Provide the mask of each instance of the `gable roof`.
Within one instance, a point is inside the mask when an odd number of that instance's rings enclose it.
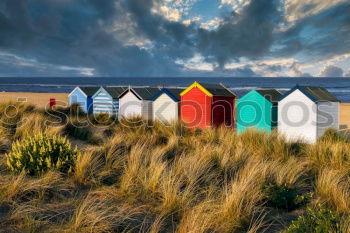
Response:
[[[185,95],[186,94],[191,90],[194,88],[198,88],[202,91],[207,95],[211,97],[214,96],[233,97],[237,96],[230,90],[223,85],[221,84],[210,84],[194,82],[193,84],[183,91],[180,95],[181,96]]]
[[[81,87],[77,86],[69,95],[69,96],[75,91],[78,89],[84,94],[85,94],[86,97],[92,97],[99,89],[100,88],[96,86],[86,87]]]
[[[118,99],[121,94],[128,88],[124,87],[105,87],[104,89],[110,94],[113,99]]]
[[[272,103],[274,103],[278,102],[282,95],[280,92],[275,89],[259,89],[255,91],[257,92],[266,99]]]
[[[180,94],[185,90],[182,88],[162,88],[153,98],[152,100],[154,101],[155,100],[163,94],[166,94],[176,102],[180,101],[181,97]]]
[[[301,86],[297,85],[280,98],[281,101],[283,99],[296,90],[299,90],[315,103],[320,102],[340,102],[336,97],[331,94],[328,90],[322,87],[310,86]]]
[[[92,97],[99,89],[100,88],[95,86],[93,87],[79,87],[88,97]]]
[[[152,99],[160,90],[160,88],[144,87],[142,88],[129,88],[124,91],[124,92],[120,94],[119,98],[120,98],[130,91],[136,96],[140,99],[143,100],[152,100]]]

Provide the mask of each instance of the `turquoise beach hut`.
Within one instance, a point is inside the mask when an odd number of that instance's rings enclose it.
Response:
[[[128,88],[124,87],[102,87],[92,96],[93,102],[93,113],[96,114],[106,113],[110,115],[118,115],[119,107],[119,96]]]
[[[266,132],[270,132],[277,127],[278,107],[278,101],[282,94],[274,89],[263,89],[259,90],[252,90],[237,101],[237,132],[241,133],[251,128],[257,130]]]
[[[88,114],[92,113],[93,109],[93,102],[92,97],[96,92],[99,88],[100,87],[76,87],[69,95],[69,105],[78,104],[83,111]]]

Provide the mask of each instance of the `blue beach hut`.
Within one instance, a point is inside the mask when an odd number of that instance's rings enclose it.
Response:
[[[78,104],[83,111],[88,114],[92,113],[93,109],[93,102],[92,97],[96,92],[99,88],[100,87],[76,87],[69,95],[69,105]]]
[[[107,113],[110,115],[118,115],[119,107],[119,96],[128,88],[124,87],[102,87],[92,96],[93,102],[93,113],[96,114]]]

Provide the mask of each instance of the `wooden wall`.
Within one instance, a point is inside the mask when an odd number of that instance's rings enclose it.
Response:
[[[119,100],[113,100],[113,99],[107,91],[101,88],[94,96],[93,101],[93,112],[94,114],[107,113],[110,115],[116,115],[118,114],[119,106]]]

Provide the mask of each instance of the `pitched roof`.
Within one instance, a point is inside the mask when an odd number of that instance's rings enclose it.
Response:
[[[314,102],[340,102],[339,100],[326,89],[322,87],[310,86],[301,86],[297,85],[285,94],[280,100],[284,99],[287,96],[296,90],[300,90],[303,93]]]
[[[139,99],[146,100],[152,100],[152,99],[160,90],[160,88],[144,87],[140,88],[129,88],[127,89],[119,95],[119,99],[120,98],[130,91],[134,93]]]
[[[176,102],[180,101],[181,97],[180,96],[181,92],[185,91],[184,90],[183,88],[162,88],[152,99],[153,101],[163,94],[164,93],[168,95],[170,97]]]
[[[273,103],[276,102],[281,98],[282,94],[278,91],[275,89],[260,89],[256,90],[257,92],[269,101]]]
[[[76,90],[78,88],[88,97],[92,97],[99,89],[99,87],[95,86],[91,86],[89,87],[77,87],[77,88],[73,90]]]
[[[137,93],[136,94],[144,100],[152,100],[153,97],[158,93],[160,89],[158,88],[144,87],[146,88],[132,88],[133,91]]]
[[[194,82],[194,83],[181,93],[181,96],[186,94],[188,92],[195,87],[196,87],[200,88],[203,92],[210,96],[216,96],[231,97],[235,97],[236,95],[230,90],[223,85],[221,84],[211,84]]]
[[[104,87],[105,90],[111,95],[113,99],[115,99],[119,98],[119,96],[128,88],[124,87]]]

